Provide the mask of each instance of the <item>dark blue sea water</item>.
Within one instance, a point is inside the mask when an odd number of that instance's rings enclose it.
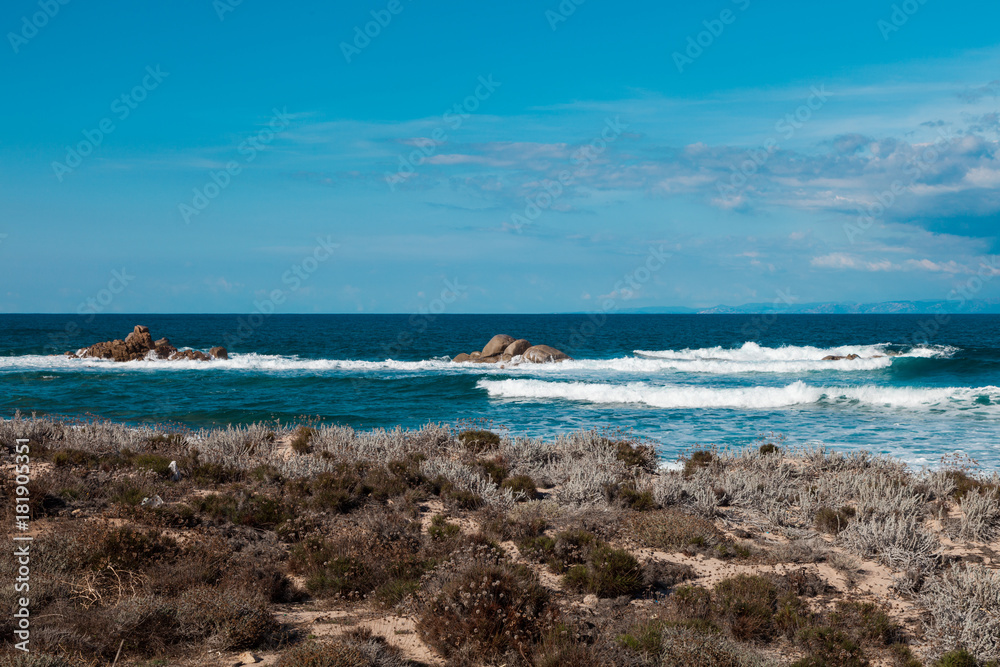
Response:
[[[0,315],[0,417],[16,411],[78,416],[91,415],[127,422],[177,422],[195,427],[266,420],[294,421],[305,416],[366,428],[485,418],[515,434],[542,435],[581,428],[625,427],[656,441],[667,458],[695,445],[744,445],[766,431],[784,433],[793,445],[822,444],[837,448],[864,448],[898,455],[916,465],[936,463],[943,454],[962,450],[993,470],[1000,462],[1000,315],[951,316],[944,322],[927,315],[787,315],[774,317],[738,315],[462,315],[437,316],[377,315],[277,315],[249,323],[232,315],[161,315],[119,316]],[[202,349],[221,344],[230,348],[230,361],[116,363],[49,356],[128,334],[135,323],[149,326],[154,338],[168,337],[174,345]],[[497,332],[567,350],[576,360],[557,364],[450,364],[449,357],[480,348]],[[822,361],[829,354],[861,356],[857,360]]]

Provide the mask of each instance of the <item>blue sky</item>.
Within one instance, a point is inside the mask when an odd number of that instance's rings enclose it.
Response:
[[[415,312],[447,301],[447,312],[555,312],[674,305],[698,307],[768,301],[790,294],[797,302],[945,299],[957,289],[974,298],[1000,297],[1000,149],[1000,7],[997,3],[887,2],[796,3],[750,0],[686,3],[530,2],[470,3],[406,0],[286,5],[258,0],[109,3],[10,0],[0,11],[3,139],[0,143],[0,312],[74,312],[102,294],[101,312],[249,312],[276,296],[275,312]]]

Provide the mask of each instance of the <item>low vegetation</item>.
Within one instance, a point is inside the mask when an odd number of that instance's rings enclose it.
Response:
[[[1000,579],[995,555],[1000,549],[1000,478],[979,473],[966,460],[917,473],[890,458],[817,449],[796,450],[774,436],[737,452],[708,448],[689,452],[674,472],[661,468],[653,446],[621,432],[581,432],[548,439],[511,438],[482,421],[462,430],[432,424],[418,430],[362,431],[337,426],[265,424],[200,431],[130,428],[108,422],[67,422],[17,416],[0,424],[8,471],[14,438],[29,438],[32,460],[27,509],[37,534],[31,548],[32,655],[12,650],[14,618],[0,616],[3,647],[0,667],[83,665],[212,665],[251,649],[277,665],[398,667],[423,664],[552,666],[799,665],[989,666],[1000,656]],[[0,570],[16,572],[13,539],[0,544]],[[0,494],[14,496],[13,475],[0,479]],[[15,608],[9,586],[0,595],[6,608]],[[13,523],[13,506],[7,503],[0,520]]]

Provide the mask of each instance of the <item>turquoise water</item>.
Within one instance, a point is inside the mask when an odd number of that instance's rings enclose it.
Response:
[[[991,470],[1000,465],[1000,315],[952,315],[945,323],[925,315],[789,315],[773,317],[738,315],[358,315],[243,317],[224,315],[97,316],[5,315],[0,316],[0,417],[20,411],[75,416],[92,415],[125,422],[175,422],[195,427],[266,420],[292,421],[306,417],[367,428],[484,418],[519,435],[543,435],[580,428],[623,427],[655,440],[666,458],[695,445],[745,445],[764,432],[780,432],[796,445],[821,444],[844,449],[860,447],[897,455],[916,465],[936,463],[943,454],[963,450]],[[168,337],[174,345],[204,349],[221,344],[230,348],[230,361],[116,363],[54,356],[103,340],[124,337],[136,323],[149,326],[154,338]],[[450,356],[480,348],[497,332],[560,348],[576,359],[559,364],[498,366],[449,363]],[[857,360],[822,361],[828,354],[861,356]]]

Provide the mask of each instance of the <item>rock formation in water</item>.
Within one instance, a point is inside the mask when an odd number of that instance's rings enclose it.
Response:
[[[506,334],[496,334],[486,345],[482,350],[458,354],[451,361],[458,363],[474,362],[479,363],[487,363],[508,362],[516,360],[537,363],[557,362],[571,359],[570,356],[548,345],[533,345],[525,339],[516,339]]]
[[[76,352],[66,352],[67,356],[75,358],[93,358],[110,359],[116,362],[124,362],[142,360],[185,360],[208,361],[214,359],[228,359],[228,351],[223,347],[213,347],[208,354],[197,350],[178,350],[165,338],[154,341],[147,326],[136,325],[133,331],[123,340],[118,339],[110,341],[100,342]]]

